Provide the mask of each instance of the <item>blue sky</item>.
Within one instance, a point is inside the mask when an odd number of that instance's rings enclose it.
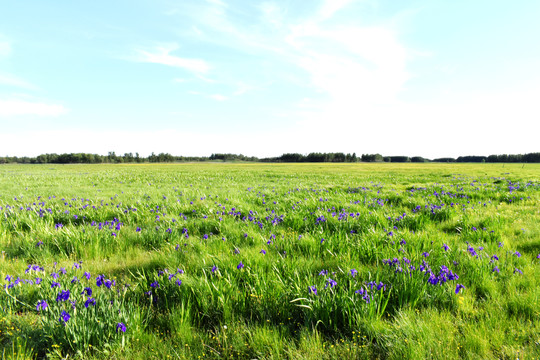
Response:
[[[540,127],[540,1],[412,1],[342,0],[292,1],[201,0],[59,1],[0,1],[0,155],[32,156],[48,152],[139,153],[145,156],[153,152],[207,156],[218,151],[258,156],[276,156],[288,152],[347,152],[434,157],[539,152],[538,131]]]

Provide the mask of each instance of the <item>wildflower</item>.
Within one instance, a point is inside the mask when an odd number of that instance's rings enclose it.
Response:
[[[38,301],[38,302],[36,306],[36,310],[38,311],[46,309],[48,306],[47,302],[45,300],[42,300]]]
[[[112,285],[114,285],[113,281],[112,281],[109,279],[107,279],[104,283],[107,288],[110,289]]]
[[[61,312],[63,313],[61,313],[59,321],[65,325],[65,323],[69,320],[71,316],[67,312],[63,311]]]
[[[455,293],[457,294],[459,293],[461,289],[465,289],[465,287],[461,284],[457,284],[456,286]]]
[[[492,272],[496,272],[499,273],[500,271],[500,270],[496,265],[492,270]]]
[[[325,287],[326,289],[329,285],[332,288],[337,285],[337,282],[334,280],[330,278],[328,279],[327,280],[327,285]]]
[[[323,237],[320,242],[322,245],[325,240]]]
[[[87,296],[91,296],[92,294],[92,289],[89,287],[85,287],[82,293],[80,294],[86,294]]]
[[[517,250],[514,254],[515,255],[519,258],[520,256],[521,258],[521,252],[520,254]]]
[[[36,243],[36,247],[41,247],[39,246],[43,245],[43,241],[39,240],[41,241],[38,241],[37,245]]]
[[[427,252],[423,252],[422,255],[427,258],[430,254]]]
[[[498,247],[503,247],[503,242],[499,242],[498,245]]]
[[[62,290],[57,296],[56,300],[57,302],[62,301],[67,301],[69,299],[70,295],[70,291],[68,290]]]
[[[126,332],[126,328],[125,324],[121,323],[118,323],[116,327],[116,332],[118,333],[119,329],[122,332]]]
[[[159,283],[156,281],[152,283],[149,285],[153,288],[159,288]]]
[[[358,273],[356,269],[351,269],[350,272],[352,277],[355,277],[357,274]]]
[[[522,275],[523,273],[520,269],[516,268],[515,269],[513,273],[515,273],[513,274],[518,273]]]
[[[176,283],[179,287],[182,283],[183,282],[179,279],[178,280],[177,278]]]
[[[264,255],[266,254],[266,250],[262,249],[261,249],[260,253]]]
[[[96,284],[98,287],[102,286],[104,281],[105,281],[105,279],[104,275],[98,275],[96,278]]]
[[[449,246],[448,245],[444,243],[442,247],[445,251],[448,251],[449,250]]]
[[[214,272],[218,269],[216,265],[212,265],[214,266],[211,268],[212,273],[216,273]]]
[[[309,293],[313,293],[314,295],[318,295],[317,292],[317,290],[315,286],[309,286],[308,289]]]
[[[237,269],[241,269],[244,268],[244,264],[241,262],[237,265]]]
[[[96,300],[93,298],[89,298],[85,301],[84,305],[86,309],[87,308],[90,306],[95,306],[96,304]]]
[[[139,228],[138,226],[136,229],[136,232],[140,232],[141,230],[140,226]]]
[[[58,287],[60,287],[60,284],[56,282],[53,281],[51,284],[51,288]]]
[[[319,274],[319,276],[326,276],[328,274],[328,270],[323,269]]]

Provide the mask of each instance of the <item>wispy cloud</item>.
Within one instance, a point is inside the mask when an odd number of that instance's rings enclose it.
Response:
[[[37,88],[35,85],[28,82],[16,76],[10,74],[4,73],[0,73],[0,85],[12,86],[29,90],[36,90]]]
[[[171,55],[172,52],[178,49],[178,45],[174,44],[172,45],[158,47],[150,51],[140,49],[136,50],[137,55],[132,59],[139,62],[160,64],[168,66],[181,68],[197,74],[207,74],[211,67],[206,61],[201,59],[187,58]]]
[[[62,105],[30,101],[14,99],[4,100],[0,100],[0,117],[6,117],[26,115],[45,116],[57,116],[65,113],[69,110]]]
[[[351,3],[355,2],[357,0],[325,0],[322,5],[319,9],[318,14],[323,18],[321,19],[326,19],[331,17],[337,12],[341,10]]]

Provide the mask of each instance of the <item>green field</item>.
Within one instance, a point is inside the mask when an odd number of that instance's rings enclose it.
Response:
[[[278,164],[211,163],[158,165],[0,165],[0,277],[3,287],[0,297],[0,341],[3,358],[190,359],[207,358],[340,359],[531,359],[540,358],[540,164]]]

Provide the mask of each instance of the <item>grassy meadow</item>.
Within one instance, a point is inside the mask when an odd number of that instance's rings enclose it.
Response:
[[[2,358],[25,359],[214,359],[228,358],[251,359],[540,359],[540,164],[289,164],[207,163],[155,165],[0,165],[0,341]]]

